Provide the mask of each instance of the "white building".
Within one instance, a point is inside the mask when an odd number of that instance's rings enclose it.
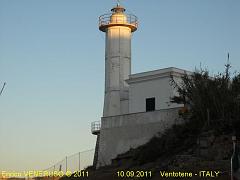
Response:
[[[154,136],[168,128],[179,121],[178,114],[178,110],[182,105],[171,103],[170,98],[178,94],[171,84],[171,76],[177,81],[180,81],[181,76],[186,73],[190,73],[184,70],[173,67],[135,74],[131,74],[131,39],[132,33],[136,31],[138,26],[137,16],[125,14],[125,9],[119,4],[112,9],[112,13],[100,16],[99,21],[99,29],[106,33],[105,67],[105,93],[103,115],[101,122],[101,128],[97,122],[92,123],[92,133],[97,135],[97,139],[94,164],[98,167],[109,165],[112,159],[116,158],[118,154],[124,153],[131,148],[135,148],[149,141]]]

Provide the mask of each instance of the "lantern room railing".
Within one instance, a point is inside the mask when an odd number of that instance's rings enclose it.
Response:
[[[137,29],[138,25],[138,19],[135,15],[129,14],[123,14],[127,17],[126,18],[122,18],[120,15],[119,17],[115,16],[114,18],[111,18],[113,14],[109,13],[111,14],[105,14],[99,17],[99,26],[100,30],[102,30],[107,26],[115,25],[119,24],[124,25],[131,27],[135,31]]]

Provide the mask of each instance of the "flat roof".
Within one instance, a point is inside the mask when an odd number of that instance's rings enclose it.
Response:
[[[128,80],[125,81],[130,84],[133,83],[141,81],[151,80],[153,79],[165,77],[170,77],[170,75],[172,75],[176,77],[180,77],[185,74],[192,74],[192,72],[178,68],[172,67],[167,67],[169,68],[165,68],[151,71],[144,72],[133,74],[130,75]]]

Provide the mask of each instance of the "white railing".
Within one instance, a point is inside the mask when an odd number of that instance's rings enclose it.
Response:
[[[113,18],[111,18],[112,14],[111,13],[109,14],[105,14],[99,17],[99,26],[102,27],[100,26],[105,26],[111,24],[119,24],[126,23],[133,26],[137,27],[138,25],[138,20],[136,16],[131,14],[125,14],[126,18],[127,19],[123,21],[123,18],[121,17],[118,18],[117,16]]]
[[[91,130],[92,134],[96,135],[100,133],[101,126],[101,122],[99,121],[94,121],[96,122],[92,122],[91,125]]]

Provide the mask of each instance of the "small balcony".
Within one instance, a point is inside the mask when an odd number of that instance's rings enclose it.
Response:
[[[101,122],[99,121],[94,121],[96,122],[92,122],[91,125],[91,131],[93,135],[98,135],[100,132],[101,126]]]
[[[130,28],[131,28],[132,32],[136,31],[138,26],[138,19],[135,15],[129,14],[124,14],[124,19],[121,14],[120,16],[111,14],[105,14],[99,17],[99,29],[104,32],[106,32],[106,29],[111,26],[126,26]]]

